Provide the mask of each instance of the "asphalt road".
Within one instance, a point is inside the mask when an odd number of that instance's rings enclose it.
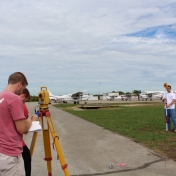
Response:
[[[129,139],[105,129],[87,121],[63,111],[50,105],[49,104],[49,109],[53,118],[53,120],[59,139],[64,156],[65,159],[68,165],[68,170],[71,176],[93,176],[97,175],[118,176],[176,176],[176,162],[162,156]],[[44,156],[44,152],[43,137],[42,132],[39,132],[32,160],[32,176],[43,176],[48,175],[47,170],[46,161],[43,160]],[[52,149],[52,162],[53,176],[59,176],[64,175],[61,165],[59,160],[57,160],[57,155],[56,151]],[[30,148],[30,145],[33,133],[29,133],[24,136],[25,141]],[[38,103],[27,103],[29,110],[31,116],[34,112],[34,108]],[[111,170],[109,167],[110,163],[113,163],[113,167]],[[126,166],[120,166],[119,163],[124,163]],[[52,137],[50,141],[52,147]]]

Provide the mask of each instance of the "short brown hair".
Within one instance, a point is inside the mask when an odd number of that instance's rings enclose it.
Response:
[[[8,80],[8,84],[15,84],[19,82],[23,82],[22,83],[23,86],[27,86],[28,84],[27,80],[24,74],[20,72],[16,72],[10,75]]]
[[[25,94],[25,97],[29,99],[27,100],[30,100],[30,94],[28,89],[27,88],[23,89],[23,90],[21,94]]]

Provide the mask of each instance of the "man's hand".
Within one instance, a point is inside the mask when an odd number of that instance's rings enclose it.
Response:
[[[31,117],[31,121],[38,121],[39,119],[39,117],[35,114]]]
[[[167,99],[165,98],[162,99],[163,102],[167,102]]]
[[[35,113],[31,118],[31,121],[38,121],[40,116],[40,111],[38,111],[36,112]]]
[[[167,104],[166,103],[166,108],[167,108],[171,106],[175,103],[175,99],[173,99],[171,103]]]
[[[166,108],[170,107],[171,105],[170,104],[166,104]]]

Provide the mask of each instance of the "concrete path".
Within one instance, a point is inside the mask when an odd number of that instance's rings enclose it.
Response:
[[[176,176],[176,162],[159,155],[152,151],[136,143],[129,139],[115,133],[113,133],[105,129],[87,121],[63,111],[50,105],[49,104],[49,109],[53,118],[53,120],[57,133],[60,138],[60,142],[65,159],[68,165],[68,169],[71,176],[93,176],[97,175],[118,176]],[[47,172],[46,162],[43,160],[44,156],[43,138],[42,132],[39,133],[34,153],[32,160],[32,176],[41,176],[48,175]],[[64,175],[64,172],[62,171],[60,162],[57,158],[57,154],[55,150],[52,150],[52,154],[53,158],[52,162],[53,172],[53,176],[59,176]],[[32,133],[28,133],[28,134],[24,136],[25,141],[30,148],[31,141],[32,137]],[[29,110],[31,116],[34,112],[34,108],[38,103],[27,103]],[[111,170],[109,167],[110,163],[113,163],[113,167]],[[119,166],[120,163],[125,163],[125,166]],[[52,137],[50,143],[52,144]]]

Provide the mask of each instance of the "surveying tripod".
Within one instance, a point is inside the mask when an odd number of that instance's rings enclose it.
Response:
[[[47,87],[41,87],[41,89],[39,93],[38,94],[39,98],[39,102],[38,102],[40,105],[39,111],[40,115],[39,119],[42,127],[43,137],[44,147],[45,157],[44,159],[47,163],[48,176],[52,176],[52,169],[51,162],[52,158],[51,154],[50,137],[50,133],[53,139],[53,149],[55,145],[55,147],[61,164],[61,167],[64,172],[65,176],[69,176],[69,171],[68,173],[67,165],[64,158],[59,141],[59,138],[55,131],[54,124],[52,120],[52,116],[51,115],[48,107],[49,101],[49,92],[47,91]],[[30,148],[31,159],[32,158],[38,134],[38,132],[34,132]],[[44,121],[44,117],[46,117],[46,121]]]

